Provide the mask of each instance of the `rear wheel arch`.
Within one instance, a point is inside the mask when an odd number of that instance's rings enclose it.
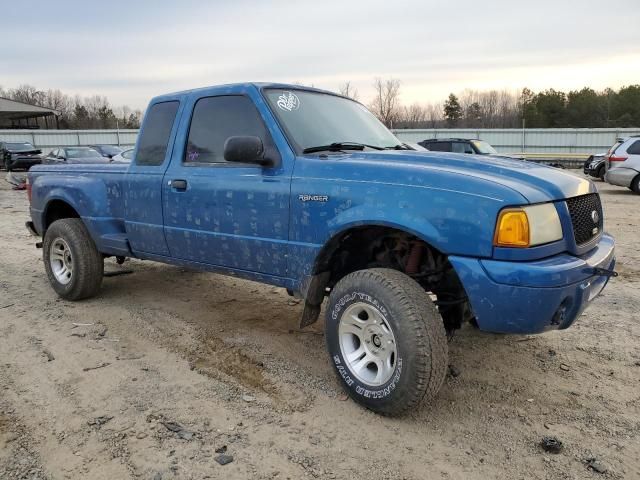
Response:
[[[71,204],[64,200],[60,199],[52,199],[47,204],[43,213],[43,236],[52,223],[58,220],[68,218],[81,218],[78,212]]]

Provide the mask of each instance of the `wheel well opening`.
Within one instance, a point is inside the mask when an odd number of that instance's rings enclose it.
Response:
[[[44,221],[44,230],[46,231],[51,224],[56,221],[61,219],[68,218],[80,218],[79,214],[67,203],[61,200],[52,200],[48,205],[46,209]]]
[[[330,290],[344,276],[361,269],[380,267],[389,268],[403,272],[418,282],[426,292],[432,295],[444,320],[445,328],[449,331],[459,328],[464,321],[474,319],[464,288],[446,255],[416,236],[402,230],[380,226],[363,226],[351,229],[335,237],[327,244],[318,257],[314,270],[314,275],[325,274],[327,281],[323,288]]]

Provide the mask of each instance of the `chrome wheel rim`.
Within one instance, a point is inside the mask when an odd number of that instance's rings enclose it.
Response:
[[[49,253],[51,270],[54,276],[59,283],[66,285],[71,281],[73,270],[71,251],[66,241],[61,238],[57,238],[52,242]]]
[[[345,310],[340,318],[338,329],[339,342],[342,355],[349,370],[360,382],[369,386],[379,386],[385,384],[391,377],[395,369],[397,357],[397,348],[394,333],[386,319],[380,310],[364,302],[358,302],[351,305]]]

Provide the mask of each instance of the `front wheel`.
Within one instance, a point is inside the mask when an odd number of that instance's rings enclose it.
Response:
[[[445,378],[448,361],[448,349],[443,321],[431,299],[418,283],[403,273],[390,269],[377,268],[354,272],[342,278],[331,292],[326,321],[326,340],[331,359],[339,378],[353,399],[370,409],[382,414],[395,415],[403,413],[417,405],[424,399],[430,400],[437,394]]]
[[[81,219],[77,218],[68,218],[55,221],[49,227],[46,232],[43,243],[43,253],[46,272],[51,285],[58,295],[68,300],[78,300],[94,296],[98,291],[102,283],[104,263],[102,255],[98,251]]]

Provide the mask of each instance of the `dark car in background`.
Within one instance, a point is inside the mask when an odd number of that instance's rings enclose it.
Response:
[[[98,152],[104,157],[111,158],[123,152],[123,149],[117,146],[113,145],[101,144],[96,145],[89,145],[90,148],[92,148]]]
[[[487,155],[499,155],[497,151],[487,142],[480,140],[476,140],[457,138],[442,138],[440,139],[428,139],[417,143],[430,151],[435,151],[459,153]]]
[[[110,158],[102,156],[97,150],[90,147],[74,146],[74,147],[55,148],[44,158],[43,163],[48,164],[76,164],[89,163],[93,164],[104,163],[110,163]]]
[[[590,155],[584,164],[583,169],[584,174],[593,177],[598,178],[604,181],[604,176],[606,171],[605,158],[606,154],[604,153]]]
[[[31,166],[42,163],[42,151],[33,146],[31,143],[25,142],[0,142],[0,165],[8,171],[23,169],[28,170]]]

